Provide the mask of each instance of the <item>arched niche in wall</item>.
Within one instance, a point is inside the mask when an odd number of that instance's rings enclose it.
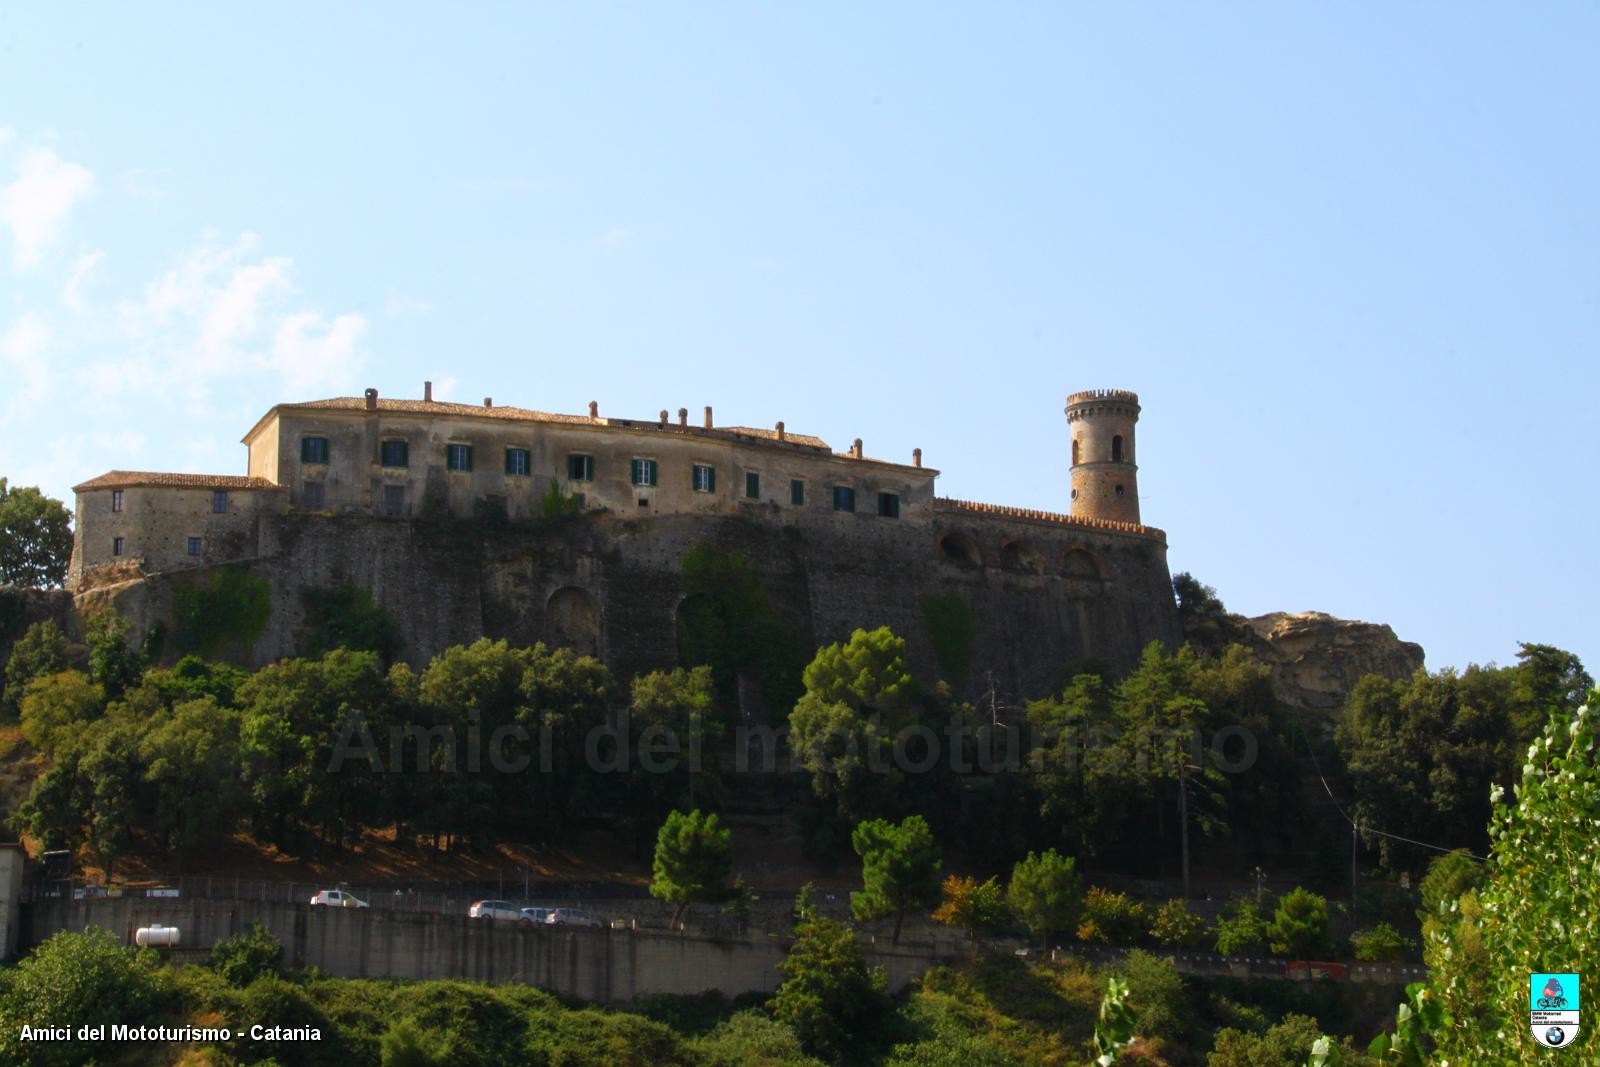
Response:
[[[1067,550],[1063,557],[1060,573],[1066,579],[1069,592],[1087,595],[1100,592],[1102,585],[1102,571],[1094,556],[1085,549],[1078,547]]]
[[[964,568],[979,568],[984,564],[977,541],[970,535],[957,529],[944,533],[939,542],[939,555],[942,560]]]
[[[566,647],[585,655],[600,657],[601,613],[598,601],[589,591],[575,586],[567,586],[558,589],[550,596],[546,611],[546,632],[549,643],[554,647]]]
[[[1036,574],[1040,572],[1040,557],[1036,547],[1028,540],[1016,540],[1005,543],[1001,550],[1001,565],[1003,569],[1014,572]]]
[[[717,601],[708,594],[696,593],[685,596],[679,603],[675,613],[676,646],[679,666],[694,667],[710,663],[726,645],[729,636],[727,622]]]

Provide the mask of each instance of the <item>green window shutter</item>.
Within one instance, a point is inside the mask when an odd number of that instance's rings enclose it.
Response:
[[[805,501],[805,484],[803,480],[797,479],[791,479],[791,505],[796,506],[803,506]]]
[[[646,472],[648,480],[648,485],[653,487],[657,485],[658,473],[658,465],[657,461],[652,459],[647,461],[647,468]]]
[[[707,468],[708,492],[716,492],[716,473],[714,468]]]
[[[745,497],[759,500],[760,494],[760,475],[756,472],[746,472],[745,479]]]

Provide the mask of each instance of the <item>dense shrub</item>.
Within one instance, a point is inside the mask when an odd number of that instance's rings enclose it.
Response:
[[[1206,925],[1205,920],[1190,910],[1186,901],[1175,897],[1162,905],[1156,911],[1151,923],[1150,935],[1160,944],[1176,947],[1192,947],[1203,941]]]
[[[280,974],[284,947],[274,935],[259,923],[255,921],[248,931],[228,937],[216,943],[211,950],[209,966],[231,985],[243,987],[263,976]]]
[[[87,1063],[99,1050],[75,1039],[57,1042],[23,1042],[20,1027],[70,1027],[75,1037],[78,1027],[118,1023],[137,1025],[154,1022],[161,1000],[169,985],[153,951],[123,948],[108,930],[92,927],[82,933],[62,932],[52,936],[12,970],[0,972],[0,1062],[31,1067],[65,1067]]]
[[[1143,905],[1131,899],[1126,893],[1106,890],[1099,887],[1092,887],[1085,893],[1082,917],[1078,929],[1078,936],[1081,941],[1120,944],[1131,944],[1140,939],[1147,930],[1146,911]]]
[[[1404,959],[1415,950],[1415,942],[1403,936],[1388,923],[1380,923],[1374,928],[1355,932],[1349,939],[1357,960],[1372,962],[1386,962]]]

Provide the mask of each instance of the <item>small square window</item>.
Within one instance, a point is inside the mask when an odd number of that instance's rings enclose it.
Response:
[[[228,495],[226,491],[220,490],[213,491],[211,511],[216,514],[223,514],[227,512],[228,508]]]
[[[473,468],[473,449],[470,444],[456,443],[449,443],[447,447],[446,457],[448,470],[462,472],[470,472]]]
[[[406,504],[406,490],[404,485],[385,485],[383,489],[383,513],[390,516],[401,516],[405,514]]]
[[[745,494],[746,498],[755,499],[760,499],[760,475],[756,472],[746,472],[745,477]]]
[[[843,512],[855,512],[855,491],[853,487],[841,486],[833,486],[833,510]]]
[[[637,487],[652,487],[658,485],[658,465],[655,459],[636,458],[631,461],[631,476],[632,484]]]
[[[113,556],[120,556],[124,555],[125,549],[125,538],[119,536],[113,538],[112,552]]]
[[[310,436],[302,439],[302,449],[301,462],[309,464],[327,464],[329,460],[329,442],[326,437]]]
[[[400,439],[389,439],[381,442],[380,451],[380,463],[382,467],[401,468],[408,467],[408,442]]]
[[[119,513],[124,510],[124,491],[119,489],[112,491],[111,498],[111,511]]]
[[[528,476],[531,472],[530,453],[528,449],[520,448],[506,448],[505,453],[505,474],[519,476]]]
[[[715,492],[715,469],[707,464],[695,464],[693,467],[692,480],[693,491],[709,493]]]
[[[189,537],[187,540],[187,555],[197,557],[201,555],[202,547],[202,539],[199,537]]]
[[[570,481],[592,481],[594,477],[594,460],[591,455],[574,453],[567,456],[567,474]]]
[[[900,499],[898,494],[886,492],[879,492],[877,502],[877,513],[880,517],[891,518],[898,518],[900,513]]]
[[[790,500],[792,506],[804,506],[805,500],[805,481],[801,479],[791,479],[790,486]]]
[[[325,502],[324,484],[320,481],[306,482],[302,487],[301,500],[302,506],[305,510],[316,511],[324,510]]]

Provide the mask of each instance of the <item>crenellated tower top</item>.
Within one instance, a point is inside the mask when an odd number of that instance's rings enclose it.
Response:
[[[1076,392],[1068,396],[1066,409],[1071,443],[1071,513],[1072,517],[1140,524],[1135,457],[1135,429],[1140,411],[1137,394],[1127,390],[1100,389]]]

